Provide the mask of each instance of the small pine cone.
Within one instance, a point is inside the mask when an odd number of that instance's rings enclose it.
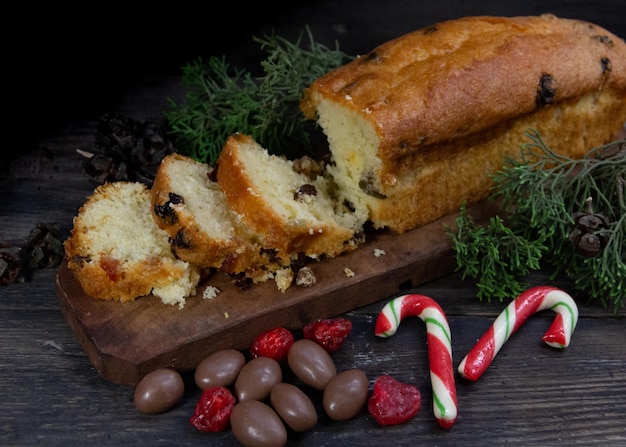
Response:
[[[119,181],[137,181],[151,186],[161,160],[167,155],[175,151],[173,144],[167,137],[165,127],[151,119],[141,123],[131,118],[118,114],[103,114],[99,120],[93,149],[83,151],[94,154],[84,162],[84,168],[92,181],[96,184]]]
[[[569,239],[578,253],[586,257],[595,257],[603,250],[607,243],[607,236],[602,234],[602,230],[610,228],[610,223],[607,217],[598,213],[581,213],[574,215],[575,229],[569,234]]]
[[[10,245],[0,244],[0,285],[4,285],[16,282],[23,282],[24,278],[22,272],[22,264],[20,254],[20,248]]]
[[[31,269],[40,269],[58,266],[62,261],[64,254],[63,239],[59,230],[52,226],[43,223],[39,223],[33,228],[24,244],[24,251],[25,261]]]

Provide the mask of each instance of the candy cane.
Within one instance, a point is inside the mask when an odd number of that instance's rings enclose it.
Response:
[[[570,296],[562,290],[549,286],[537,286],[526,291],[521,294],[507,306],[459,365],[458,370],[462,377],[475,381],[484,373],[506,341],[511,337],[530,315],[542,310],[551,309],[557,313],[556,317],[551,325],[542,338],[545,343],[552,347],[559,348],[568,347],[578,319],[578,309],[576,304]]]
[[[431,384],[433,392],[433,408],[435,416],[441,427],[448,429],[455,423],[457,416],[457,399],[454,372],[452,362],[451,333],[447,319],[441,307],[431,298],[418,294],[409,294],[395,298],[385,305],[378,317],[375,327],[375,335],[381,337],[390,337],[396,332],[401,321],[407,316],[416,316],[420,318],[426,323],[427,339]]]

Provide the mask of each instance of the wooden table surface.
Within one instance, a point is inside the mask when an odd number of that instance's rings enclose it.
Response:
[[[11,119],[3,128],[8,135],[0,163],[0,243],[20,244],[37,223],[54,223],[67,237],[75,212],[93,190],[76,149],[92,144],[98,115],[116,111],[139,120],[160,116],[170,98],[181,97],[180,68],[187,60],[223,53],[236,63],[251,64],[258,55],[249,37],[275,30],[277,34],[291,39],[309,24],[316,39],[352,54],[361,54],[388,39],[443,19],[479,14],[538,14],[544,12],[592,21],[623,37],[626,31],[623,0],[573,1],[560,5],[537,1],[521,2],[515,7],[497,3],[446,1],[428,3],[394,0],[383,2],[347,0],[311,2],[280,9],[269,3],[239,20],[234,5],[225,16],[201,15],[196,11],[154,9],[133,15],[121,10],[106,11],[108,21],[97,21],[89,14],[70,20],[64,11],[51,11],[45,23],[24,25],[38,36],[37,43],[15,55],[13,75],[18,99],[6,102]],[[333,422],[321,413],[317,426],[309,432],[290,436],[289,445],[482,445],[488,441],[496,445],[626,445],[626,310],[614,312],[579,300],[580,318],[570,346],[562,351],[547,347],[540,339],[555,315],[550,312],[534,315],[506,344],[484,376],[474,383],[457,378],[459,418],[451,430],[440,429],[433,415],[424,324],[420,320],[403,322],[397,334],[387,340],[374,337],[374,319],[389,297],[381,296],[379,301],[347,313],[355,327],[343,348],[332,355],[339,370],[357,367],[365,371],[371,381],[384,372],[419,386],[424,404],[416,417],[402,425],[380,428],[365,411],[351,421]],[[0,286],[0,446],[69,445],[239,445],[230,431],[214,434],[198,432],[188,423],[200,394],[188,374],[186,392],[179,405],[167,413],[150,417],[137,412],[133,404],[133,388],[104,380],[90,363],[60,311],[55,288],[56,268],[38,270],[30,281]],[[478,302],[474,285],[453,274],[417,287],[418,292],[435,298],[446,312],[452,331],[453,360],[456,367],[506,304]],[[547,272],[538,272],[527,278],[532,285],[551,284],[570,292],[572,286],[567,280],[550,280]],[[224,20],[229,31],[220,35],[215,28]]]

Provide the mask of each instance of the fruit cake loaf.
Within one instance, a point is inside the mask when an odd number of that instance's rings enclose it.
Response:
[[[171,252],[168,234],[157,226],[150,212],[151,204],[149,191],[143,183],[116,182],[99,185],[79,210],[75,217],[70,235],[64,244],[68,265],[81,285],[86,294],[99,299],[126,302],[151,294],[160,298],[164,303],[183,307],[188,296],[194,294],[200,278],[199,266],[176,258]]]
[[[271,263],[268,254],[263,252],[260,244],[255,241],[255,235],[243,224],[239,215],[231,210],[226,203],[224,194],[213,177],[212,167],[186,156],[175,153],[166,156],[160,164],[151,189],[152,210],[153,216],[158,225],[170,234],[172,252],[181,259],[195,263],[204,268],[217,268],[229,273],[238,274],[248,270],[253,277],[259,273],[266,275],[265,270],[269,268]],[[257,270],[254,266],[263,266],[262,271]]]
[[[356,248],[362,240],[362,223],[350,211],[334,200],[332,184],[322,175],[309,175],[297,171],[293,161],[271,154],[248,135],[236,134],[229,137],[217,161],[217,180],[229,205],[259,237],[263,247],[274,251],[277,258],[286,265],[302,254],[310,258],[333,257]]]
[[[328,138],[332,159],[328,169],[344,196],[361,215],[379,229],[385,227],[400,233],[456,211],[464,201],[469,204],[487,199],[492,182],[490,175],[501,168],[506,156],[519,157],[521,144],[530,142],[524,133],[532,129],[540,133],[546,144],[558,153],[577,158],[592,148],[612,141],[626,121],[626,45],[623,39],[596,25],[547,15],[526,17],[468,17],[436,24],[396,38],[317,79],[306,90],[300,106],[306,117],[316,120]]]

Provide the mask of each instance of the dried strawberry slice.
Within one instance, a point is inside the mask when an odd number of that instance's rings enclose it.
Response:
[[[381,375],[376,380],[373,386],[373,391],[368,401],[368,410],[371,416],[382,426],[396,425],[406,422],[417,414],[421,406],[421,395],[417,387],[399,381],[388,375]]]
[[[197,429],[204,432],[220,432],[226,430],[230,425],[230,417],[236,402],[234,395],[228,388],[220,386],[217,386],[204,389],[197,404],[193,415],[190,419],[190,423]]]
[[[289,349],[295,340],[293,333],[288,329],[281,327],[277,327],[260,333],[252,343],[249,349],[250,354],[252,358],[263,357],[268,357],[280,362],[286,360]]]
[[[327,352],[332,353],[336,351],[342,346],[352,329],[352,323],[349,319],[341,317],[334,317],[336,318],[320,319],[303,327],[303,338],[314,341],[323,347]]]

